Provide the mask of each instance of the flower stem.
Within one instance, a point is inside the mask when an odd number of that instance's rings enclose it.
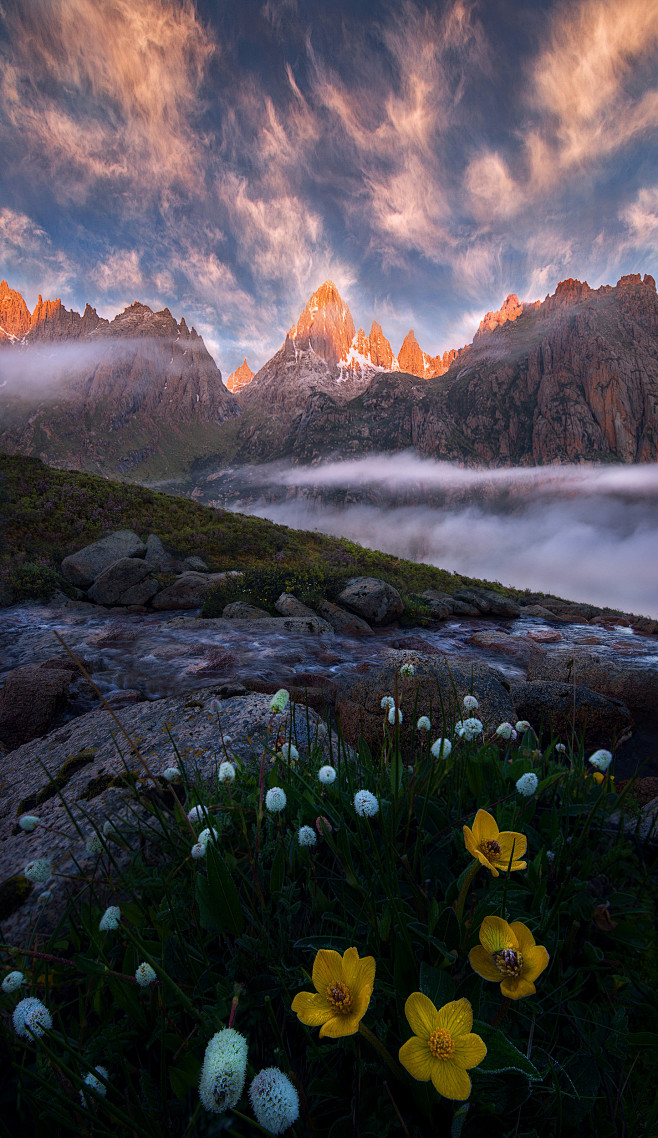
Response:
[[[397,1080],[403,1082],[404,1080],[389,1051],[374,1034],[371,1030],[364,1025],[361,1020],[358,1029],[359,1033],[370,1042],[396,1079]]]
[[[480,867],[479,860],[474,860],[463,881],[458,898],[456,908],[456,914],[459,923],[461,926],[466,898],[471,885]]]
[[[509,1008],[511,1001],[509,997],[505,997],[497,1014],[492,1022],[492,1027],[497,1028],[501,1023]]]

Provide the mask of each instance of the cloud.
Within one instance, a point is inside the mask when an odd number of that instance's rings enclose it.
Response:
[[[91,277],[103,292],[120,293],[128,292],[137,295],[146,286],[140,263],[139,253],[135,250],[122,249],[114,251],[103,261],[96,264],[91,273]]]
[[[191,0],[144,0],[138,5],[126,0],[32,0],[28,5],[12,0],[3,11],[9,43],[0,61],[0,78],[6,126],[19,133],[28,147],[28,162],[49,173],[53,190],[60,199],[82,202],[97,184],[118,184],[119,192],[157,192],[165,199],[174,188],[184,187],[187,194],[196,190],[203,140],[194,127],[205,69],[216,45],[198,19]]]
[[[10,285],[25,291],[34,289],[46,295],[61,294],[74,277],[75,271],[73,263],[64,251],[55,247],[48,233],[24,212],[3,207],[0,211],[0,261],[3,275],[11,276]]]
[[[635,199],[620,211],[620,218],[626,227],[628,234],[627,240],[630,245],[643,250],[651,250],[654,255],[658,254],[658,186],[642,187]]]

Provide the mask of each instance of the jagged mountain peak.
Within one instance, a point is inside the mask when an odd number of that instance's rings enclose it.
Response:
[[[227,389],[234,394],[242,388],[248,385],[253,378],[255,373],[250,369],[246,356],[243,363],[230,374],[226,382]]]
[[[334,282],[327,280],[312,295],[297,321],[288,332],[288,336],[298,349],[311,348],[330,366],[335,366],[342,358],[347,356],[355,335],[354,322],[349,308],[342,299]]]

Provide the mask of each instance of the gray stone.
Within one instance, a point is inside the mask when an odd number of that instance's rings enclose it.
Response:
[[[132,606],[144,606],[158,591],[160,587],[158,581],[151,577],[144,580],[128,589],[121,596],[118,603],[121,605]]]
[[[431,618],[437,620],[442,620],[449,619],[453,616],[455,611],[451,596],[432,590],[427,590],[420,595],[429,603]]]
[[[373,635],[372,630],[367,622],[360,617],[347,611],[333,602],[323,601],[319,606],[319,613],[335,632],[347,636],[354,636]]]
[[[632,713],[641,712],[655,715],[658,698],[658,667],[648,664],[598,651],[595,645],[586,648],[550,648],[529,663],[527,677],[528,681],[545,680],[582,685],[600,694],[624,702]]]
[[[127,591],[144,580],[151,572],[151,567],[143,560],[130,557],[123,557],[113,563],[101,572],[87,592],[88,598],[98,604],[105,605],[114,605],[125,602],[119,600]],[[138,601],[133,603],[142,603]]]
[[[442,605],[448,606],[451,614],[467,616],[480,616],[480,610],[473,605],[458,599],[453,595],[444,593],[440,591],[430,589],[424,591],[421,595],[432,602],[436,601],[438,607]],[[442,617],[437,617],[437,619],[442,619]]]
[[[245,602],[232,602],[225,606],[222,612],[223,619],[232,620],[254,620],[271,619],[270,614],[263,609]]]
[[[516,617],[520,615],[521,611],[519,604],[510,598],[502,596],[494,591],[477,587],[469,588],[463,588],[457,589],[454,595],[455,599],[463,601],[476,607],[481,613],[507,617]]]
[[[275,607],[276,611],[285,616],[313,617],[316,615],[314,611],[297,599],[294,595],[287,593],[282,593],[275,603]]]
[[[121,530],[89,545],[65,558],[61,565],[62,575],[76,587],[87,589],[105,569],[121,558],[144,558],[146,551],[146,546],[134,531]]]
[[[586,747],[612,749],[614,744],[629,736],[634,726],[633,719],[628,708],[623,702],[597,693],[583,686],[553,681],[536,681],[532,682],[512,682],[510,693],[519,718],[529,721],[538,734],[542,724],[547,734],[551,730],[564,740],[574,730],[578,737],[584,733]]]
[[[202,558],[195,555],[184,558],[184,564],[194,571],[208,572],[209,568]]]
[[[258,620],[258,630],[268,634],[274,632],[304,635],[311,634],[330,638],[334,638],[334,630],[328,622],[315,615],[311,618],[301,617],[269,617]],[[253,631],[254,625],[253,620],[226,620],[222,617],[216,618],[188,617],[174,617],[168,623],[171,628],[182,628],[217,631],[228,630],[232,631],[243,629],[247,632]]]
[[[151,607],[157,610],[192,609],[201,606],[207,595],[216,584],[215,575],[206,575],[190,571],[181,575],[171,584],[160,591],[152,600]]]
[[[527,616],[552,621],[556,619],[556,615],[550,610],[539,604],[534,604],[524,607],[522,607],[520,615],[524,617]]]
[[[399,593],[394,587],[379,579],[368,577],[356,577],[350,579],[343,590],[337,598],[338,603],[354,612],[370,624],[383,625],[391,623],[400,617],[404,611],[404,605]]]
[[[626,810],[623,814],[618,810],[608,818],[606,829],[613,834],[618,834],[620,822],[624,832],[630,837],[634,837],[637,841],[655,848],[658,844],[658,796],[640,808],[637,815]]]
[[[145,559],[156,570],[162,567],[164,563],[168,560],[170,556],[166,550],[160,538],[156,534],[151,534],[147,536]]]
[[[0,740],[9,751],[45,734],[57,713],[64,707],[70,683],[79,673],[71,661],[65,657],[57,657],[38,664],[23,665],[6,674],[0,698]]]

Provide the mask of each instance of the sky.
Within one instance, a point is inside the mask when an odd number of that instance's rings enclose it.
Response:
[[[108,318],[136,299],[186,318],[203,336],[225,377],[246,357],[255,371],[275,352],[312,292],[328,277],[335,282],[359,326],[379,321],[396,352],[410,326],[431,355],[469,342],[484,311],[498,308],[510,291],[527,300],[543,299],[564,277],[577,277],[596,287],[630,271],[658,275],[658,0],[480,0],[392,0],[62,0],[0,0],[0,274],[34,306],[38,292],[81,311],[87,300]]]

